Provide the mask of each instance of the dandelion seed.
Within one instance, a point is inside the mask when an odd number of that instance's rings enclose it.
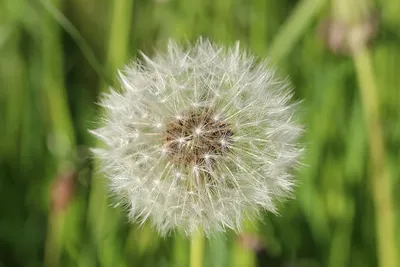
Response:
[[[240,224],[245,217],[256,216],[263,210],[276,212],[276,203],[290,195],[294,183],[291,173],[302,151],[297,141],[303,128],[293,119],[297,104],[290,103],[291,91],[286,82],[276,79],[273,72],[264,61],[257,64],[252,56],[240,51],[239,44],[230,49],[224,49],[206,40],[199,40],[196,45],[185,50],[175,43],[169,42],[167,53],[160,53],[151,59],[145,56],[143,63],[135,62],[120,73],[122,90],[113,90],[100,102],[105,109],[103,127],[92,131],[95,136],[105,142],[106,148],[94,150],[109,181],[111,189],[128,203],[131,219],[143,222],[148,220],[162,235],[178,229],[190,234],[200,228],[207,234],[228,229],[240,230]]]

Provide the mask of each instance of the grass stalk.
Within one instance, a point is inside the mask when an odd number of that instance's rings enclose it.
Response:
[[[269,48],[269,54],[272,59],[274,63],[280,62],[291,50],[301,36],[304,31],[308,29],[309,26],[318,13],[322,8],[326,2],[326,0],[304,0],[299,2],[290,16],[283,25],[276,36],[274,38],[272,43]]]
[[[121,254],[122,249],[119,244],[117,233],[118,230],[119,216],[116,210],[108,208],[107,191],[103,179],[97,171],[99,164],[96,160],[95,165],[96,172],[93,176],[89,202],[89,221],[93,230],[95,240],[98,245],[99,256],[102,266],[120,266],[122,263]],[[133,0],[112,1],[112,11],[109,25],[111,26],[109,33],[107,52],[106,69],[109,74],[114,74],[117,69],[122,66],[127,57],[132,17]],[[101,84],[101,91],[105,91],[108,86],[107,81],[103,80]],[[100,147],[103,145],[98,142],[95,147]]]
[[[113,11],[110,25],[111,25],[109,37],[108,49],[107,54],[107,68],[109,72],[114,73],[117,69],[121,67],[127,58],[128,54],[129,41],[131,34],[130,32],[131,28],[133,11],[132,10],[134,0],[121,0],[119,1],[114,1],[112,8]]]
[[[71,157],[75,151],[76,143],[73,125],[67,101],[67,94],[64,84],[61,39],[61,32],[58,24],[46,10],[39,10],[44,13],[41,16],[42,21],[41,33],[41,46],[40,51],[42,64],[41,79],[41,83],[44,105],[48,115],[49,126],[51,137],[53,141],[53,156],[55,157],[56,167],[51,173],[59,174],[69,168]],[[54,212],[50,206],[48,218],[48,227],[45,245],[44,266],[58,266],[62,249],[68,238],[64,233],[65,219],[66,213],[62,212]],[[61,0],[53,0],[48,2],[57,9],[61,6]]]
[[[104,79],[108,79],[104,70],[96,56],[90,46],[76,28],[54,4],[49,0],[40,0],[40,2],[45,9],[50,13],[53,18],[74,40],[84,56],[93,69],[95,70],[99,77]]]

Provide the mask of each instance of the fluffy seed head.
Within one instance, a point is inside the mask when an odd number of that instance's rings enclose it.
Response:
[[[291,171],[302,151],[298,144],[298,138],[303,128],[292,118],[296,110],[296,103],[289,103],[292,94],[286,82],[275,79],[273,71],[264,62],[256,63],[253,57],[240,50],[238,45],[230,49],[225,49],[205,40],[199,40],[196,45],[185,50],[174,42],[169,43],[167,52],[157,54],[151,59],[143,55],[144,62],[134,62],[120,73],[121,88],[105,95],[101,103],[105,109],[102,127],[91,132],[106,143],[105,148],[92,149],[101,162],[102,169],[108,178],[111,190],[127,204],[131,220],[150,221],[162,235],[177,229],[189,234],[200,227],[207,234],[229,228],[239,231],[243,217],[256,215],[263,210],[276,212],[276,202],[289,196],[293,185]]]

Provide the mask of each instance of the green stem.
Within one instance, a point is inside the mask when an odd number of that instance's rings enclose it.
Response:
[[[108,199],[106,187],[104,180],[100,173],[94,172],[92,180],[92,186],[89,201],[89,222],[96,242],[100,262],[102,266],[123,266],[122,251],[122,244],[118,241],[118,237],[117,233],[119,229],[120,214],[117,209],[111,209],[108,205]],[[111,6],[112,10],[110,22],[111,27],[109,32],[106,63],[107,75],[111,74],[113,76],[118,68],[122,66],[128,55],[130,32],[132,21],[132,9],[134,0],[122,0],[118,1],[113,1]],[[100,91],[106,91],[108,88],[107,80],[102,80],[100,87]],[[96,141],[96,147],[101,147],[102,145],[100,141]],[[97,170],[99,166],[99,162],[96,160],[94,164]]]
[[[334,10],[336,17],[347,25],[348,29],[347,41],[351,52],[357,75],[365,120],[368,132],[368,137],[371,165],[372,172],[370,176],[372,187],[372,198],[375,206],[376,218],[377,245],[379,266],[384,267],[393,267],[398,266],[397,251],[394,219],[395,221],[390,174],[386,164],[386,157],[384,145],[384,136],[379,114],[378,89],[375,77],[371,55],[366,46],[366,41],[363,37],[362,26],[368,17],[373,2],[366,0],[347,1],[345,0],[337,0],[332,3],[334,3]]]
[[[109,72],[113,73],[122,66],[127,58],[129,47],[130,33],[132,21],[132,17],[133,13],[132,8],[135,0],[121,0],[119,1],[114,1],[112,9],[113,9],[112,17],[111,26],[109,37],[108,49],[107,58],[107,68]]]
[[[109,79],[105,71],[93,51],[89,45],[77,29],[68,19],[51,1],[47,0],[40,0],[40,2],[43,6],[49,13],[56,22],[69,34],[71,38],[73,38],[77,45],[80,49],[83,55],[91,66],[102,79]]]
[[[41,44],[41,63],[42,68],[41,75],[41,92],[43,95],[43,102],[46,112],[49,130],[54,143],[53,148],[56,166],[52,173],[54,177],[69,168],[75,151],[76,143],[73,124],[68,106],[66,89],[64,85],[63,68],[63,60],[60,28],[49,13],[45,10],[40,10],[41,28],[40,34]],[[48,217],[48,226],[45,244],[44,259],[44,266],[58,266],[64,245],[71,241],[70,236],[66,234],[65,225],[65,219],[68,213],[52,211],[50,207]],[[62,0],[48,0],[47,3],[57,9],[61,7]],[[48,167],[53,169],[53,166]]]
[[[298,40],[303,32],[307,29],[317,14],[325,4],[326,0],[303,0],[296,6],[294,10],[290,16],[283,25],[278,34],[274,39],[269,49],[269,53],[274,63],[280,61],[290,52],[292,48]]]
[[[373,71],[370,53],[365,49],[361,49],[363,50],[353,55],[353,58],[357,73],[360,90],[364,111],[364,115],[367,122],[372,172],[371,179],[373,191],[373,199],[375,207],[376,217],[376,226],[378,245],[378,252],[379,266],[389,267],[393,267],[397,266],[397,248],[395,238],[394,212],[392,192],[389,172],[386,165],[384,146],[383,133],[378,113],[377,92],[377,88]]]
[[[233,259],[231,266],[234,267],[239,267],[243,266],[250,267],[256,267],[257,265],[257,260],[255,251],[246,247],[242,244],[239,243],[241,242],[236,241],[234,246],[233,249],[232,256],[233,254],[232,261]],[[250,218],[246,218],[243,224],[243,231],[244,235],[257,235],[259,232],[259,228],[258,230],[257,226],[260,222],[256,220],[251,220]],[[237,239],[240,236],[236,236]]]
[[[204,257],[204,238],[202,233],[200,230],[193,233],[191,239],[190,263],[190,267],[203,267]]]

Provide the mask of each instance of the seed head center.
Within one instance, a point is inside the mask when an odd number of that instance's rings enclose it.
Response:
[[[232,145],[232,139],[233,133],[231,125],[217,116],[214,111],[208,108],[195,109],[184,112],[183,114],[170,119],[167,123],[166,130],[164,134],[164,146],[168,152],[167,154],[171,163],[182,166],[213,166],[218,157],[227,153]]]

